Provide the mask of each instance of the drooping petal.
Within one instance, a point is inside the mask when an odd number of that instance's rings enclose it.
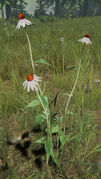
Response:
[[[38,89],[36,85],[34,86],[36,87],[34,87],[37,92],[38,90]]]
[[[32,24],[31,21],[28,20],[24,18],[22,18],[18,20],[18,25],[17,23],[16,29],[18,29],[22,26],[23,27],[25,27],[27,24],[28,26]]]
[[[35,84],[33,84],[30,86],[31,88],[33,92],[35,88]]]
[[[20,22],[20,26],[25,27],[25,23],[24,19],[21,19]]]
[[[85,37],[82,38],[78,40],[78,41],[82,43],[84,43],[88,45],[88,44],[92,44],[89,38]]]
[[[35,74],[34,77],[35,81],[42,81],[42,78],[41,77],[37,77]]]
[[[26,19],[24,19],[26,25],[31,25],[32,24],[31,21],[30,21]]]
[[[16,27],[16,29],[19,29],[20,27],[19,21]]]
[[[30,87],[28,83],[27,87],[27,91],[30,92]]]
[[[23,83],[23,86],[27,85],[27,80],[26,79]]]

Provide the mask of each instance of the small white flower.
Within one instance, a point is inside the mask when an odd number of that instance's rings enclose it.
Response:
[[[64,37],[60,37],[60,42],[64,42]]]
[[[18,17],[18,23],[16,27],[16,29],[19,29],[21,26],[24,27],[27,25],[32,25],[31,21],[30,21],[24,18],[26,17],[22,14],[19,14]]]
[[[37,90],[38,92],[39,86],[38,82],[41,81],[41,78],[35,75],[28,75],[26,78],[26,79],[23,84],[25,90],[26,87],[27,89],[27,91],[30,92],[30,88],[33,92],[35,88],[36,92]]]
[[[88,45],[88,44],[92,44],[90,38],[90,34],[86,34],[84,37],[78,40],[79,42],[84,43]]]

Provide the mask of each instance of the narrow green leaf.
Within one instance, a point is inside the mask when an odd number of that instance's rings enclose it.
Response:
[[[29,108],[30,107],[34,108],[36,106],[40,104],[40,101],[36,100],[33,101],[26,106],[25,108]]]
[[[61,148],[61,150],[67,141],[67,136],[63,131],[60,136]]]
[[[53,126],[52,127],[52,133],[58,133],[59,129],[59,126],[57,125]]]
[[[42,59],[40,59],[36,61],[33,62],[44,64],[49,66],[53,66],[49,64],[49,63]]]
[[[50,115],[50,113],[47,113],[43,111],[42,114],[45,120],[46,118],[47,120],[47,115]]]
[[[51,155],[53,159],[53,160],[59,169],[61,168],[60,165],[59,159],[57,157],[56,152],[53,152],[52,150]]]
[[[100,152],[101,152],[101,144],[97,144],[99,145],[95,146],[95,149],[94,147],[92,151],[91,149],[91,151],[87,156],[87,157],[93,154],[93,153]]]
[[[46,117],[42,114],[38,114],[35,119],[33,124],[33,128],[34,127],[41,124],[41,122],[43,122],[45,118]]]
[[[41,99],[46,109],[49,111],[48,101],[47,96],[40,96]]]
[[[59,129],[59,126],[58,125],[54,125],[53,127],[52,125],[51,131],[52,135],[54,133],[58,133]],[[47,133],[47,128],[46,131]]]
[[[35,143],[44,144],[46,140],[46,136],[45,136],[41,138],[36,141],[35,142]]]
[[[65,93],[63,95],[71,97],[73,96],[73,94]]]
[[[52,151],[52,141],[50,140],[47,141],[46,140],[44,144],[45,146],[46,155],[47,161],[47,165]]]
[[[79,133],[74,136],[70,138],[70,141],[75,140],[75,139],[80,141],[80,139],[81,133]]]

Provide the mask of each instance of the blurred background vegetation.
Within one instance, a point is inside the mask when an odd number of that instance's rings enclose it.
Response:
[[[74,17],[93,16],[100,16],[101,14],[101,0],[0,0],[0,17],[8,19],[12,17],[16,17],[19,12],[22,13],[26,14],[26,15],[38,18],[38,17],[43,16],[50,16],[65,17],[70,18]],[[30,7],[28,10],[28,6]]]

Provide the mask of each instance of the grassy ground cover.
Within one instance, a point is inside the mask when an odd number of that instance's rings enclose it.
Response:
[[[33,25],[24,29],[22,28],[18,30],[15,29],[17,21],[11,21],[0,20],[0,179],[39,179],[37,178],[46,179],[60,179],[64,178],[77,179],[100,179],[101,173],[101,129],[100,115],[101,113],[101,56],[101,23],[100,25],[101,17],[90,17],[90,18],[62,19],[56,19],[55,22],[47,22],[45,23],[33,20]],[[29,74],[33,74],[33,70],[31,64],[28,43],[26,36],[26,31],[29,36],[32,48],[33,62],[42,59],[49,63],[51,66],[40,63],[35,63],[36,74],[42,78],[40,85],[43,92],[48,98],[49,105],[58,92],[58,94],[55,107],[51,104],[51,114],[56,113],[55,119],[60,118],[62,119],[61,126],[61,131],[63,130],[65,124],[65,134],[67,135],[60,136],[59,131],[55,134],[52,137],[56,146],[54,150],[58,153],[59,161],[61,168],[57,167],[55,159],[50,158],[47,166],[46,161],[46,153],[43,144],[36,144],[35,141],[44,136],[47,128],[45,121],[40,124],[37,129],[33,128],[35,124],[35,117],[42,111],[42,107],[38,106],[34,108],[25,108],[30,102],[37,98],[36,93],[31,91],[30,93],[23,89],[22,83],[24,82],[25,77]],[[27,130],[32,132],[20,142],[15,145],[8,145],[7,141],[9,137],[16,137],[24,133],[27,135]],[[81,66],[77,85],[72,96],[65,117],[65,108],[76,78],[79,66],[80,58],[81,60]],[[83,37],[86,33],[90,33],[91,37],[92,45],[86,45],[82,53],[83,46],[84,45],[76,41]],[[61,141],[62,145],[59,150],[59,144],[56,144]],[[60,38],[64,38],[63,42]],[[56,123],[60,126],[59,122]]]

